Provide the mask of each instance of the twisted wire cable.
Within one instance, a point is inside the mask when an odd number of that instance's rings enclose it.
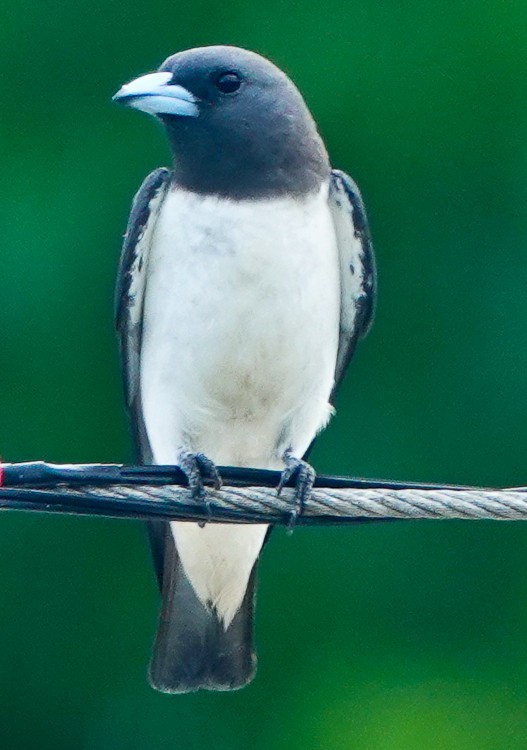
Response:
[[[19,464],[3,464],[0,470],[0,510],[17,510],[149,520],[179,520],[217,522],[290,524],[294,506],[294,488],[286,487],[278,497],[276,490],[280,472],[229,467],[219,467],[225,485],[219,490],[206,487],[205,502],[194,501],[177,466],[124,466],[112,464],[62,465],[31,462]],[[460,519],[527,520],[527,487],[500,489],[398,482],[318,475],[312,495],[295,521],[295,525],[332,525],[383,520]]]

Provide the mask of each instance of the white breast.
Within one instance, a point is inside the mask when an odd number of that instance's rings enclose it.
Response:
[[[166,195],[152,238],[148,260],[144,308],[141,366],[141,395],[147,433],[156,463],[173,463],[180,445],[203,452],[218,464],[281,469],[283,451],[290,447],[300,457],[331,414],[328,398],[333,384],[339,331],[340,293],[338,251],[325,186],[318,194],[302,200],[280,199],[243,202],[200,196],[178,189]],[[187,574],[201,599],[214,602],[228,624],[242,600],[248,578],[265,534],[265,526],[229,528],[231,543],[225,541],[225,528],[173,524],[175,539]]]
[[[242,202],[200,196],[180,190],[170,192],[164,202],[151,244],[146,283],[141,376],[142,400],[148,434],[156,458],[181,441],[208,454],[215,462],[260,466],[274,462],[289,444],[302,453],[329,416],[328,399],[334,376],[340,309],[340,289],[335,235],[324,189],[319,195],[299,201],[286,199]]]

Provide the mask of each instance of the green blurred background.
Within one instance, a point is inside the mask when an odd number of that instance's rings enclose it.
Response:
[[[527,484],[527,417],[527,146],[527,4],[510,0],[346,1],[238,0],[171,1],[2,2],[0,22],[2,182],[0,401],[0,452],[5,461],[44,459],[60,462],[124,461],[130,458],[112,323],[112,291],[120,243],[132,195],[147,172],[169,160],[163,133],[149,117],[113,106],[109,99],[122,82],[151,69],[178,49],[210,43],[234,43],[266,54],[291,75],[307,98],[336,165],[352,174],[362,188],[371,221],[379,264],[380,292],[376,325],[360,348],[338,403],[338,415],[317,445],[313,463],[321,471],[390,478],[503,485]],[[527,523],[421,522],[351,528],[297,530],[292,538],[276,531],[262,560],[257,618],[259,669],[255,683],[239,693],[169,697],[148,688],[145,673],[159,605],[142,528],[131,522],[5,514],[0,524],[0,748],[5,749],[161,750],[305,749],[402,750],[513,750],[527,747]]]

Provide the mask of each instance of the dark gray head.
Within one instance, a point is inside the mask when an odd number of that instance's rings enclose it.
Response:
[[[288,194],[301,195],[317,190],[323,180],[328,178],[330,169],[327,154],[314,122],[298,90],[286,75],[270,62],[257,54],[236,47],[213,46],[184,51],[169,57],[155,73],[143,76],[122,87],[113,99],[158,116],[165,125],[175,160],[175,179],[178,184],[194,191],[240,198],[253,198]]]

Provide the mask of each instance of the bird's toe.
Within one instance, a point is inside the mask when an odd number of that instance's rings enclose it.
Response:
[[[294,456],[289,452],[285,452],[284,459],[286,466],[282,473],[277,489],[277,493],[280,494],[283,488],[290,480],[295,479],[295,485],[294,504],[290,514],[289,529],[293,528],[298,518],[303,512],[305,504],[309,500],[316,476],[315,470],[310,464]]]

